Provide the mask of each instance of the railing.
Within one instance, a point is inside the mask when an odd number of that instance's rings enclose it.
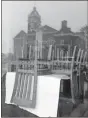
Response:
[[[65,69],[67,71],[68,69],[68,71],[72,69],[71,65],[72,65],[73,63],[74,67],[79,65],[80,67],[80,65],[83,66],[85,65],[86,67],[88,66],[88,62],[87,62],[88,60],[86,59],[87,57],[87,52],[82,51],[84,50],[79,49],[77,53],[77,50],[75,50],[75,47],[73,51],[75,54],[71,56],[70,55],[70,50],[68,50],[68,47],[67,45],[63,46],[59,45],[55,46],[57,45],[54,46],[50,45],[49,44],[46,56],[46,58],[44,57],[43,56],[41,60],[41,58],[38,58],[42,56],[37,57],[37,70],[40,71],[47,69],[52,69],[50,70],[54,71],[58,70],[58,74],[61,69],[64,73]],[[22,58],[18,60],[12,62],[12,64],[10,63],[12,65],[19,65],[19,68],[22,69],[32,70],[34,67],[34,57],[29,58],[31,59],[25,59],[23,58],[22,60]],[[41,47],[43,47],[42,51],[43,53],[43,49],[44,51],[46,46],[45,44]],[[64,50],[64,47],[67,48],[67,50]],[[44,55],[46,52],[43,54]]]

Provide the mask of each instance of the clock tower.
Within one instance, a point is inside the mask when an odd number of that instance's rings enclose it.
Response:
[[[37,13],[36,7],[34,7],[32,12],[29,14],[28,19],[28,33],[31,32],[35,31],[35,30],[41,26],[41,17],[38,12]]]

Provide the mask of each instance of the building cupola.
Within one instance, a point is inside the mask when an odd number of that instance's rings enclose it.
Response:
[[[36,7],[34,7],[32,12],[28,15],[28,33],[34,31],[41,26],[41,17],[36,9]]]

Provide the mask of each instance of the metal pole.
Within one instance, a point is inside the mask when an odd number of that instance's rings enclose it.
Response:
[[[34,70],[35,68],[34,73],[34,77],[37,78],[37,40],[35,40],[35,55],[34,66]]]
[[[37,78],[38,80],[37,75],[37,29],[36,32],[36,36],[34,48],[34,57],[35,55],[34,60],[34,84],[35,82],[33,89],[34,87],[33,92],[33,98],[34,102],[33,100],[33,105],[35,108],[36,102],[36,96],[37,92],[36,94],[37,86]]]

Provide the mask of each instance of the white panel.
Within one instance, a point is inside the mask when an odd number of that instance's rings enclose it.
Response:
[[[24,80],[24,76],[26,75],[22,74],[21,82],[20,86],[19,97],[20,98],[21,96],[22,86],[23,88],[22,84]]]
[[[16,73],[14,72],[7,72],[6,77],[6,94],[5,103],[10,104],[12,104],[10,102],[12,95],[13,90],[15,81],[15,77]]]
[[[29,82],[30,78],[29,75],[27,79],[28,79],[27,87],[26,96],[25,98],[27,99],[28,92],[29,86]]]
[[[17,95],[19,92],[20,84],[21,74],[19,74],[18,77],[18,83],[15,96],[17,97]]]
[[[53,45],[50,45],[48,55],[48,60],[52,59],[51,58],[52,46]]]
[[[24,98],[24,93],[25,95],[24,91],[25,93],[26,85],[25,87],[27,79],[27,74],[25,74],[24,81],[23,89],[22,98]]]
[[[31,101],[33,96],[33,92],[34,82],[34,78],[32,78],[31,89],[30,95],[30,99]]]
[[[58,102],[59,98],[60,82],[61,78],[63,78],[63,75],[57,76],[52,75],[52,76],[47,75],[45,76],[38,76],[37,94],[37,96],[36,107],[32,109],[33,108],[28,108],[20,107],[23,108],[25,110],[26,110],[33,113],[34,114],[40,117],[56,117],[57,115]],[[11,104],[10,102],[13,90],[15,79],[15,74],[12,74],[10,71],[8,74],[7,72],[6,79],[6,99],[5,103],[10,104]],[[11,82],[11,87],[10,85]]]
[[[37,98],[37,102],[36,107],[35,109],[29,108],[25,108],[25,111],[26,110],[33,113],[34,114],[40,117],[50,117],[48,116],[53,117],[57,117],[57,113],[58,103],[59,98],[60,82],[60,78],[59,78],[52,76],[39,76],[38,79]],[[20,108],[23,108],[24,109],[23,107]]]

